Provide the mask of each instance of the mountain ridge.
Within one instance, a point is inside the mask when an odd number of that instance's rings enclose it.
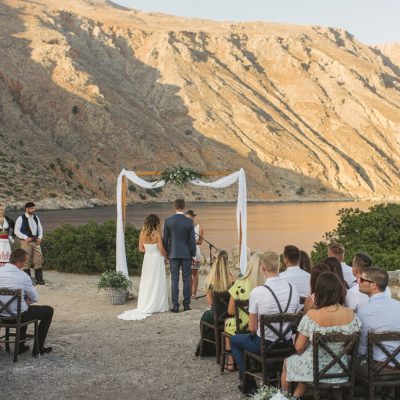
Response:
[[[248,176],[249,199],[263,201],[359,199],[372,200],[399,200],[400,132],[400,67],[379,48],[369,47],[359,42],[348,32],[331,28],[264,23],[237,23],[208,21],[116,8],[105,1],[72,0],[64,10],[53,0],[39,2],[5,1],[0,4],[1,20],[0,72],[1,136],[4,141],[0,165],[5,172],[10,164],[15,166],[14,172],[2,174],[0,182],[9,188],[2,193],[3,201],[17,203],[32,195],[46,207],[71,207],[90,204],[110,204],[115,202],[116,177],[122,168],[159,170],[177,164],[204,170],[236,170],[243,166]],[[129,201],[167,201],[180,194],[193,201],[232,201],[237,194],[234,188],[221,192],[188,187],[183,189],[169,187],[160,192],[147,192],[131,186]]]

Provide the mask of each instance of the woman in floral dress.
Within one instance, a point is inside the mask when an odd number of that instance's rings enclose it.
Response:
[[[297,354],[290,357],[285,360],[282,376],[282,389],[287,391],[289,386],[289,382],[298,382],[294,394],[296,396],[302,396],[306,392],[307,386],[307,382],[313,382],[313,359],[312,342],[314,333],[327,334],[335,333],[350,334],[360,331],[361,324],[353,310],[343,306],[345,297],[345,287],[336,274],[329,272],[324,272],[319,276],[316,284],[315,297],[315,308],[308,311],[299,324],[298,331],[299,334],[295,344]],[[332,360],[331,356],[322,348],[319,355],[319,369],[323,368]],[[341,342],[328,344],[336,354],[342,347]],[[332,373],[339,373],[343,372],[340,365],[336,364],[327,372]],[[344,381],[342,378],[329,379],[329,383],[339,383]],[[343,362],[346,363],[348,359],[344,359]]]

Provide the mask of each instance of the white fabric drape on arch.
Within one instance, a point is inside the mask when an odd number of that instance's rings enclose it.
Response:
[[[195,185],[214,188],[227,188],[238,181],[238,194],[236,214],[238,238],[242,232],[240,255],[240,271],[244,274],[247,264],[247,195],[245,171],[241,168],[240,170],[213,182],[204,182],[200,180],[194,180],[190,182]],[[117,221],[116,244],[116,269],[121,272],[126,276],[128,276],[125,245],[125,239],[123,221],[122,198],[122,180],[124,176],[133,183],[145,189],[152,189],[161,187],[165,185],[165,180],[149,182],[142,179],[133,171],[128,171],[123,169],[119,175],[117,181]]]

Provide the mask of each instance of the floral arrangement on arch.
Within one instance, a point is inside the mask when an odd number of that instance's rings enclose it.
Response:
[[[175,166],[167,168],[161,174],[160,180],[164,180],[166,183],[170,183],[174,184],[178,186],[185,186],[189,181],[197,179],[201,179],[204,175],[197,171],[190,168],[185,168],[181,166]]]

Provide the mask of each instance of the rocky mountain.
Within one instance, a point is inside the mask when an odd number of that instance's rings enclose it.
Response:
[[[395,66],[399,67],[400,65],[400,42],[395,42],[397,43],[390,43],[377,46],[376,45],[376,49],[382,53],[382,55],[386,56],[389,60],[387,60],[387,62],[391,62],[395,64]]]
[[[314,26],[301,26],[270,23],[222,23],[126,9],[104,0],[71,0],[61,3],[55,0],[1,0],[0,5],[0,181],[0,199],[8,204],[18,204],[30,198],[47,207],[75,207],[91,204],[115,203],[116,177],[122,168],[141,170],[162,170],[171,165],[189,166],[198,170],[247,170],[249,200],[373,199],[400,200],[400,66],[379,49],[368,47],[343,30]],[[132,186],[129,200],[134,201],[166,201],[181,193],[190,200],[226,201],[236,199],[236,188],[220,191],[188,187],[183,190],[170,186],[161,191],[144,191]]]

